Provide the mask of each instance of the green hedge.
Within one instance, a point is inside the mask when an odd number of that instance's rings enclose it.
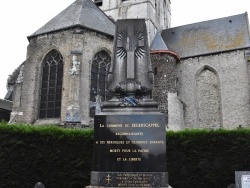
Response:
[[[178,132],[169,132],[167,135],[167,164],[168,168],[170,185],[176,188],[225,188],[230,184],[235,182],[235,171],[250,171],[250,130],[242,129],[237,130],[219,130],[215,131],[201,130],[189,130]]]
[[[92,160],[93,130],[80,130],[64,129],[53,126],[39,127],[23,125],[7,125],[2,123],[0,126],[0,188],[32,188],[39,181],[43,182],[47,188],[82,188],[90,183],[91,164]],[[234,172],[244,170],[250,171],[250,130],[242,129],[230,131],[222,130],[213,131],[199,130],[172,132],[167,132],[167,170],[169,173],[169,182],[172,187],[177,188],[226,188],[230,183],[234,183]]]
[[[71,188],[83,187],[89,184],[91,168],[93,137],[92,139],[93,131],[89,130],[85,131],[63,129],[51,126],[52,127],[39,127],[15,125],[2,125],[0,128],[0,188],[33,188],[36,183],[40,181],[44,183],[47,188]]]

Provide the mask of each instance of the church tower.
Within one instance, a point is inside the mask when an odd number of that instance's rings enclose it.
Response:
[[[147,27],[148,31],[149,41],[151,43],[156,33],[160,30],[169,28],[171,24],[171,13],[170,4],[171,4],[170,0],[117,0],[113,1],[107,0],[93,0],[96,5],[103,10],[106,14],[107,15],[115,21],[118,19],[126,19],[141,18],[145,18],[146,20]]]

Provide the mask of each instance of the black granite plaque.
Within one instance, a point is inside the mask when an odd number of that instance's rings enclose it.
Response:
[[[94,165],[92,175],[92,185],[104,186],[111,185],[115,187],[120,187],[119,185],[136,185],[147,187],[162,182],[166,183],[166,141],[165,120],[165,116],[161,114],[155,115],[95,115],[94,154]],[[98,173],[96,181],[93,173]]]

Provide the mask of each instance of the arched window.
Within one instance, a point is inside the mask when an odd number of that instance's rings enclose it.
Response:
[[[53,118],[59,118],[61,114],[61,105],[62,91],[63,69],[63,58],[61,54],[57,51],[56,50],[52,50],[52,51],[48,53],[43,62],[42,67],[42,77],[41,81],[40,98],[40,104],[39,117],[40,119]]]
[[[90,97],[90,101],[92,102],[96,102],[96,97],[98,94],[101,99],[101,101],[106,101],[111,99],[111,95],[109,91],[108,92],[107,78],[108,72],[110,67],[111,59],[109,55],[106,51],[101,51],[94,55],[92,63],[91,72],[91,80]],[[95,107],[92,107],[90,110],[90,117],[94,117],[95,111]]]
[[[198,120],[200,127],[205,128],[220,128],[221,126],[221,109],[220,90],[220,86],[219,79],[217,74],[212,68],[204,66],[198,73],[196,77],[197,96],[198,114]]]

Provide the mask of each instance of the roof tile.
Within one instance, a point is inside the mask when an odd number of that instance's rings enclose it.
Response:
[[[80,26],[93,30],[113,36],[115,32],[115,25],[101,10],[90,0],[76,0],[76,1],[52,19],[30,36],[28,37],[31,37],[56,31],[69,28],[76,26]]]

